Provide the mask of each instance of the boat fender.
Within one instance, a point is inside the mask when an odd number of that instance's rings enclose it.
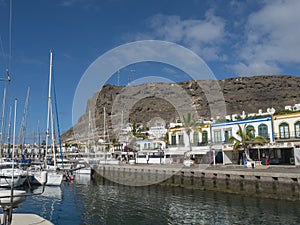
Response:
[[[42,185],[45,185],[47,182],[47,172],[46,171],[42,171],[41,174],[41,181]]]

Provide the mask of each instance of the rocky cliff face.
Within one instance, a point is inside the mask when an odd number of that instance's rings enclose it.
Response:
[[[231,78],[219,81],[190,81],[170,84],[160,83],[143,84],[138,86],[126,87],[106,85],[88,101],[85,114],[79,120],[76,129],[82,136],[86,136],[89,123],[88,109],[91,109],[91,104],[95,104],[94,119],[96,128],[92,128],[100,134],[103,133],[104,107],[106,112],[107,129],[121,127],[121,122],[133,122],[145,124],[155,117],[159,117],[166,121],[166,123],[173,122],[178,116],[178,114],[190,111],[196,107],[199,117],[206,119],[219,116],[234,114],[239,114],[243,111],[247,113],[253,113],[261,109],[265,111],[269,108],[282,109],[287,105],[293,105],[300,102],[300,77],[288,76],[256,76],[252,77],[243,77]],[[72,128],[62,135],[62,140],[72,139],[73,133]],[[111,137],[115,134],[110,132]],[[226,108],[226,112],[221,110]]]

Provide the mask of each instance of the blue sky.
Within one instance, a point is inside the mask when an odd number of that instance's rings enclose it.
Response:
[[[47,110],[47,94],[49,67],[49,50],[53,49],[53,70],[57,95],[61,130],[65,131],[72,126],[72,106],[74,94],[79,81],[89,66],[100,56],[106,52],[121,45],[134,41],[143,40],[160,40],[173,42],[183,46],[193,51],[203,59],[218,79],[224,79],[229,77],[278,74],[300,75],[300,25],[300,2],[296,0],[252,1],[192,0],[188,1],[172,0],[154,0],[150,1],[128,0],[39,0],[13,1],[12,20],[11,58],[9,49],[9,0],[0,0],[0,33],[1,37],[0,66],[0,76],[5,77],[5,70],[8,65],[12,79],[8,92],[8,106],[12,105],[13,99],[18,98],[18,124],[21,120],[28,86],[32,89],[29,104],[27,134],[32,133],[36,128],[38,119],[40,121],[41,131],[45,131]],[[131,65],[120,71],[120,84],[125,86],[128,82],[128,77],[133,75],[131,70],[135,70],[135,79],[140,77],[153,75],[166,77],[174,81],[186,80],[190,78],[180,70],[164,64],[144,62]],[[108,83],[117,84],[117,76],[112,76]],[[0,86],[1,92],[8,83],[1,81]]]

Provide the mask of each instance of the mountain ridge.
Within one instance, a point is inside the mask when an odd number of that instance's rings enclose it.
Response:
[[[130,106],[126,121],[145,124],[155,117],[160,117],[167,123],[173,122],[178,116],[178,110],[185,109],[191,105],[196,108],[199,117],[206,119],[211,119],[211,107],[215,105],[219,105],[223,106],[219,99],[211,95],[216,95],[220,92],[224,98],[224,108],[226,108],[226,115],[237,114],[241,114],[244,110],[246,114],[258,112],[259,108],[265,111],[269,108],[282,109],[287,105],[293,105],[300,102],[300,77],[288,75],[274,75],[268,76],[260,75],[262,76],[240,77],[234,77],[216,81],[216,80],[187,81],[174,83],[153,83],[127,87],[122,86],[106,85],[96,92],[92,98],[88,100],[86,107],[86,112],[79,119],[77,124],[62,135],[61,138],[63,141],[74,138],[74,130],[83,137],[88,135],[89,119],[89,110],[94,103],[95,105],[95,111],[93,112],[95,124],[94,132],[96,132],[100,137],[104,127],[103,118],[104,107],[106,110],[107,128],[111,137],[116,137],[112,130],[114,120],[121,120],[120,111],[116,106],[128,107]],[[210,91],[214,89],[220,89],[208,95],[206,89]],[[174,99],[178,101],[174,103]]]

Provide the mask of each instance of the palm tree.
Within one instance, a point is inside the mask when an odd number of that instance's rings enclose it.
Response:
[[[233,148],[234,151],[237,151],[240,147],[241,146],[246,155],[247,159],[249,155],[249,146],[253,144],[262,144],[267,143],[267,141],[264,137],[260,136],[258,136],[254,137],[254,128],[251,126],[247,127],[245,123],[245,125],[243,129],[242,128],[238,123],[238,130],[236,133],[239,137],[237,138],[233,136],[229,138],[229,142],[232,143],[234,143]]]
[[[192,149],[190,137],[191,132],[194,131],[200,130],[200,122],[190,113],[188,113],[182,117],[182,120],[183,126],[188,137],[189,145],[189,150],[191,153]]]

